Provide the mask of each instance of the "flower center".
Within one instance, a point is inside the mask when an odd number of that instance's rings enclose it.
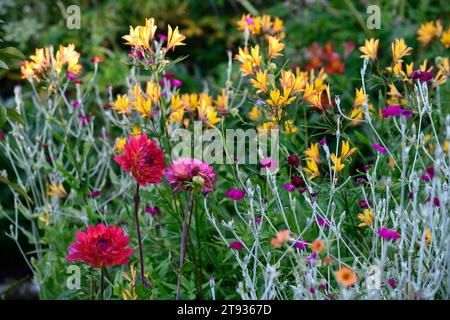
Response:
[[[193,176],[197,176],[199,174],[200,170],[201,169],[197,166],[196,166],[191,169],[191,173]]]
[[[150,154],[146,156],[144,160],[144,163],[149,166],[153,165],[154,161],[154,159],[152,155]]]
[[[98,246],[101,250],[105,250],[109,245],[109,240],[104,238],[101,238],[97,240],[97,244]]]

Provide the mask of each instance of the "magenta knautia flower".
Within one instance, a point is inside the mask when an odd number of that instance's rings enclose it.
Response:
[[[319,215],[317,215],[316,218],[316,220],[318,224],[319,225],[323,228],[328,228],[330,225],[330,221],[329,223],[328,219],[324,218]]]
[[[170,81],[171,86],[176,87],[181,87],[183,84],[184,83],[180,80],[178,79],[174,79]]]
[[[263,218],[257,217],[255,219],[255,223],[259,223],[258,224],[262,222],[263,220]]]
[[[232,188],[226,192],[226,197],[233,199],[234,201],[238,201],[243,199],[245,197],[246,193],[246,191],[245,190],[241,190],[236,188]]]
[[[291,180],[291,184],[295,187],[297,188],[301,188],[306,186],[304,179],[300,176],[292,176]]]
[[[367,200],[367,201],[363,199],[361,199],[358,203],[359,207],[364,209],[368,209],[372,206],[372,202],[371,200]]]
[[[288,183],[285,183],[283,186],[284,189],[290,192],[294,191],[297,188],[293,185]]]
[[[290,154],[287,159],[287,162],[288,166],[298,167],[300,163],[300,158],[295,154]]]
[[[168,39],[169,38],[165,35],[161,33],[159,33],[158,36],[159,39],[166,42]]]
[[[244,247],[243,243],[239,241],[234,241],[236,242],[231,242],[228,247],[229,249],[236,250],[240,250]]]
[[[77,78],[75,74],[68,72],[67,71],[66,75],[68,79],[72,80],[76,80]]]
[[[415,70],[407,76],[409,77],[407,78],[415,80],[419,80],[422,82],[426,82],[432,80],[434,77],[434,73],[430,71],[427,71]]]
[[[307,258],[307,264],[312,265],[310,264],[314,264],[313,263],[317,257],[317,251],[316,253],[315,251],[311,253]]]
[[[396,281],[394,279],[390,278],[389,280],[388,278],[388,283],[391,287],[391,288],[395,289],[396,287]]]
[[[96,190],[97,191],[93,191],[89,193],[89,197],[92,198],[98,198],[96,197],[100,196],[100,191]]]
[[[367,164],[363,166],[363,170],[367,172],[368,171],[374,166],[371,164]]]
[[[88,125],[89,125],[90,119],[94,116],[91,114],[87,114],[89,115],[79,115],[78,117],[82,126],[84,127]]]
[[[431,166],[426,168],[426,174],[422,175],[421,178],[422,180],[426,181],[430,181],[434,178],[435,174],[434,166]]]
[[[379,232],[377,232],[379,236],[386,240],[397,240],[401,237],[400,236],[397,231],[391,229],[385,228],[387,227],[382,227],[382,228],[377,231]]]
[[[390,105],[383,109],[381,111],[384,118],[394,117],[398,117],[402,115],[406,118],[411,118],[412,116],[412,111],[401,108],[401,106],[397,105]]]
[[[213,168],[204,162],[200,160],[187,157],[182,157],[172,162],[172,163],[165,173],[165,176],[170,186],[175,187],[172,193],[176,193],[181,190],[190,190],[198,188],[205,192],[212,192],[216,179],[216,174]]]
[[[320,145],[323,146],[327,145],[327,143],[326,139],[323,139],[319,141]]]
[[[308,245],[309,245],[308,242],[302,241],[303,240],[299,240],[294,243],[294,247],[302,251],[307,249]]]
[[[2,140],[6,137],[6,133],[4,131],[0,131],[0,140]]]
[[[72,104],[73,107],[75,108],[79,107],[79,102],[77,101],[73,101]]]
[[[146,206],[145,208],[145,212],[153,216],[158,215],[162,214],[161,213],[161,211],[155,207]]]
[[[386,148],[374,143],[372,144],[372,148],[373,148],[379,152],[382,153],[386,152],[387,150]]]

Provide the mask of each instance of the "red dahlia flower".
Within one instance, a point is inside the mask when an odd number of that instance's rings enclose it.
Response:
[[[124,154],[119,156],[114,157],[114,159],[126,173],[131,171],[133,177],[134,177],[139,185],[146,187],[148,183],[154,184],[162,182],[162,176],[164,172],[165,164],[163,151],[157,146],[156,142],[147,138],[146,133],[138,136],[129,136],[129,142],[124,147]]]
[[[127,247],[130,240],[121,228],[113,226],[106,226],[102,224],[95,226],[88,226],[87,232],[77,231],[76,236],[77,242],[72,242],[68,250],[69,254],[67,258],[68,262],[79,261],[84,262],[95,268],[101,268],[116,265],[123,265],[128,263],[130,257],[133,253],[135,249]]]

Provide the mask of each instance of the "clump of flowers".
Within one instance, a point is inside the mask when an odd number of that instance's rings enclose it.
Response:
[[[150,18],[146,20],[145,25],[142,25],[135,27],[130,26],[130,31],[128,35],[123,36],[123,38],[126,42],[126,44],[131,46],[130,57],[131,55],[133,63],[138,64],[148,69],[158,73],[162,72],[169,61],[165,58],[168,51],[173,50],[177,46],[185,45],[184,41],[186,37],[180,33],[178,27],[172,28],[169,24],[167,27],[168,30],[167,37],[157,41],[155,38],[155,33],[157,29],[154,18]]]
[[[82,67],[79,63],[80,54],[75,49],[75,44],[70,44],[67,46],[59,46],[59,47],[55,54],[53,47],[36,49],[35,54],[30,56],[30,60],[27,60],[21,63],[21,73],[23,79],[35,80],[39,82],[42,81],[48,85],[50,89],[55,90],[55,86],[66,79],[72,80],[76,80],[78,75],[81,73]]]

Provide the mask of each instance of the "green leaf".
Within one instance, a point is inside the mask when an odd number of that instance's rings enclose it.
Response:
[[[7,114],[6,110],[2,104],[0,102],[0,129],[5,123],[7,118]]]
[[[7,108],[7,114],[9,119],[15,122],[20,124],[25,125],[25,121],[23,117],[17,112],[12,108]]]
[[[8,178],[3,176],[0,176],[0,182],[5,184],[9,186],[25,198],[32,203],[34,203],[33,202],[29,196],[27,194],[25,190],[20,187],[17,183],[10,182]]]
[[[8,66],[4,61],[0,60],[0,67],[1,69],[5,69],[8,70],[9,68]]]
[[[16,48],[12,47],[8,47],[0,49],[0,58],[1,58],[8,61],[9,60],[23,60],[26,58],[25,57],[21,51]]]

